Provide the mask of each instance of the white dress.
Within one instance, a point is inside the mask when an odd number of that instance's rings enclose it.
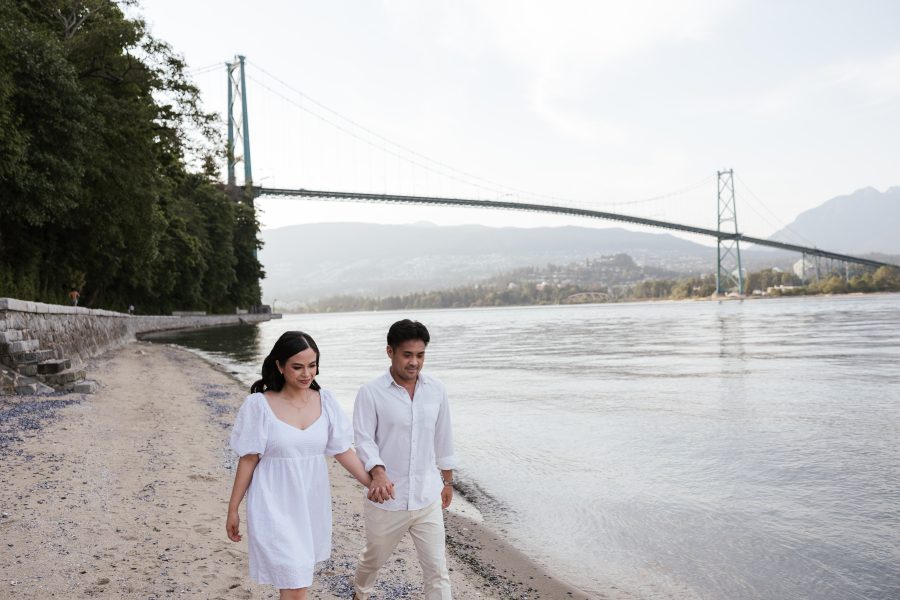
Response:
[[[255,393],[247,397],[237,416],[231,437],[231,447],[238,455],[259,454],[260,460],[254,472],[247,494],[247,524],[250,576],[254,581],[281,589],[303,588],[311,585],[316,564],[330,557],[332,525],[330,484],[325,457],[341,453],[351,448],[352,428],[331,393],[323,389],[320,393],[322,409],[320,417],[303,431],[278,419],[262,393]]]

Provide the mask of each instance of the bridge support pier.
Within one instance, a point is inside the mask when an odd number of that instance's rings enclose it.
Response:
[[[733,170],[717,172],[718,181],[717,262],[716,293],[717,297],[730,292],[735,292],[740,295],[744,295],[744,281],[740,250],[739,234],[736,213],[733,177]]]
[[[228,185],[234,187],[236,183],[235,167],[239,161],[244,163],[244,186],[248,192],[248,196],[252,198],[252,167],[251,162],[247,99],[246,95],[245,56],[238,55],[235,62],[226,63],[228,79],[227,151],[227,167]],[[234,106],[239,98],[241,108],[239,119],[235,113]],[[238,155],[235,149],[237,141],[242,144],[242,154]]]

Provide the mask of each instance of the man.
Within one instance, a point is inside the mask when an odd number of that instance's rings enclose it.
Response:
[[[453,449],[449,406],[445,388],[438,380],[421,373],[430,336],[425,326],[418,322],[405,319],[393,324],[388,331],[386,351],[391,363],[388,372],[359,388],[354,407],[354,423],[356,451],[373,478],[364,510],[366,542],[354,579],[356,600],[367,600],[374,587],[378,571],[390,556],[403,536],[408,532],[413,540],[424,577],[424,599],[429,600],[448,600],[452,598],[445,554],[445,535],[442,509],[450,505],[453,493],[452,478],[456,462]]]

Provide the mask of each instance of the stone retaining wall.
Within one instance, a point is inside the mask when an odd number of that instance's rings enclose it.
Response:
[[[110,311],[30,302],[7,298],[0,298],[0,336],[7,356],[14,352],[44,350],[54,359],[70,359],[75,368],[82,365],[90,358],[134,340],[139,334],[159,331],[233,325],[266,321],[273,317],[269,314],[163,316],[147,316],[131,315]],[[0,361],[14,368],[8,361]]]

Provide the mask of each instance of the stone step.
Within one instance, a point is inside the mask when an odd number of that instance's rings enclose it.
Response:
[[[31,382],[18,384],[15,389],[16,393],[20,395],[32,395],[50,393],[54,392],[55,390],[39,382],[33,381],[29,381]]]
[[[60,372],[71,368],[71,359],[50,359],[48,360],[43,360],[37,364],[37,374],[51,374]]]
[[[99,384],[95,381],[85,379],[85,380],[73,382],[65,385],[63,389],[68,392],[84,394],[95,394],[99,388]]]
[[[26,395],[45,394],[54,392],[55,390],[39,381],[7,368],[0,367],[0,394],[13,394]]]
[[[34,364],[51,359],[54,353],[52,350],[34,350],[34,351],[11,353],[5,356],[0,353],[0,361],[15,368],[24,364]]]
[[[30,377],[35,377],[38,373],[38,367],[36,363],[31,363],[27,364],[20,364],[16,367],[16,371],[21,374]]]
[[[2,365],[0,365],[0,396],[4,395],[15,394],[17,385],[19,380],[19,376],[16,372],[6,368]]]
[[[61,387],[84,379],[86,375],[86,371],[83,369],[69,369],[58,373],[48,374],[37,374],[36,378],[45,383],[52,386]]]
[[[23,339],[23,334],[22,330],[14,329],[0,331],[0,344],[9,344],[13,342],[20,341]]]
[[[40,345],[39,341],[35,339],[24,339],[22,340],[14,341],[7,343],[0,343],[0,353],[7,354],[12,354],[24,352],[35,351],[39,349]]]

